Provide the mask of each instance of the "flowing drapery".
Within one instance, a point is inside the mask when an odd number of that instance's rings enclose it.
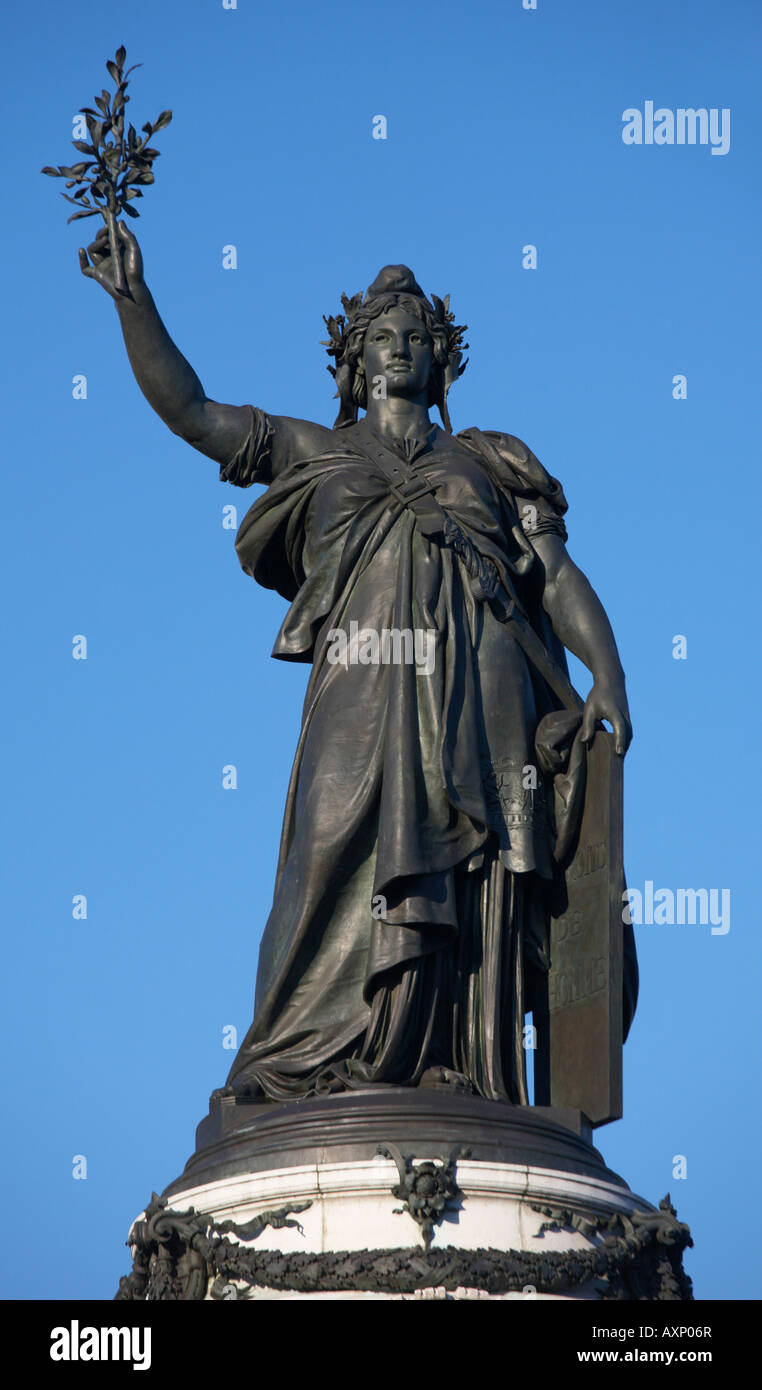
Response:
[[[261,945],[254,1020],[235,1058],[228,1081],[275,1098],[296,1097],[336,1086],[371,1083],[416,1084],[430,1068],[446,1068],[489,1098],[526,1101],[522,1040],[526,971],[546,969],[552,823],[545,779],[533,777],[537,721],[557,704],[508,631],[473,594],[461,562],[451,550],[423,534],[362,448],[369,436],[366,422],[336,432],[252,413],[251,438],[224,475],[233,481],[270,483],[240,527],[236,546],[244,570],[291,601],[273,655],[313,663],[286,805],[273,904]],[[533,509],[530,530],[563,529],[564,494],[518,440],[507,446],[505,473],[499,478],[469,445],[435,428],[408,458],[477,550],[492,561],[549,640],[530,575],[519,574],[522,552],[515,535],[521,498]],[[345,661],[332,660],[337,633],[428,633],[433,656],[428,670],[414,659],[366,660],[373,644],[358,642]]]

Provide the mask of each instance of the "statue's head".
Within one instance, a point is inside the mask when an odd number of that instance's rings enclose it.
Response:
[[[464,326],[456,326],[449,308],[449,294],[443,301],[432,295],[430,301],[424,294],[410,269],[402,264],[383,267],[363,298],[361,292],[350,298],[342,294],[343,314],[323,319],[331,336],[324,344],[336,363],[328,368],[335,378],[341,406],[334,427],[338,428],[356,422],[359,409],[367,409],[368,389],[364,358],[367,332],[382,316],[392,313],[395,322],[417,320],[429,346],[428,405],[438,407],[446,430],[451,429],[447,407],[447,395],[452,383],[465,369],[466,363],[462,362]],[[391,373],[386,388],[404,393],[404,380],[394,382]]]

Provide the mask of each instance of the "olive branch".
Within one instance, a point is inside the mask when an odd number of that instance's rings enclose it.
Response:
[[[130,205],[132,201],[143,196],[141,186],[155,182],[151,165],[160,152],[147,144],[152,135],[169,125],[173,115],[170,110],[162,111],[154,123],[148,122],[142,126],[143,138],[139,137],[133,125],[128,124],[125,136],[125,106],[131,100],[127,92],[129,74],[143,64],[135,64],[125,72],[126,48],[122,45],[117,49],[114,59],[106,61],[106,67],[116,87],[113,95],[106,89],[94,97],[96,109],[87,106],[79,109],[85,118],[90,141],[73,140],[72,144],[77,151],[92,158],[71,166],[46,166],[40,171],[48,176],[67,179],[66,188],[74,190],[72,194],[64,192],[62,196],[79,209],[67,219],[67,223],[100,214],[108,229],[116,290],[127,293],[116,219],[122,212],[133,218],[139,217],[138,210]]]

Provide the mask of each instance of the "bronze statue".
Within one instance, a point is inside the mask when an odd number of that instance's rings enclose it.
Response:
[[[564,874],[578,837],[587,750],[607,719],[620,763],[632,738],[625,682],[613,634],[600,601],[567,552],[564,490],[518,438],[498,431],[450,431],[447,391],[462,370],[463,334],[445,300],[426,297],[407,266],[386,266],[363,296],[344,300],[344,314],[326,320],[341,411],[333,427],[212,401],[169,336],[144,280],[141,253],[133,233],[119,223],[127,291],[119,291],[106,227],[80,258],[82,273],[104,287],[116,303],[132,370],[149,403],[172,431],[219,464],[222,481],[265,488],[241,523],[236,544],[243,570],[290,604],[272,655],[312,665],[285,813],[273,904],[261,946],[254,1020],[235,1058],[224,1094],[283,1100],[381,1084],[452,1087],[504,1102],[528,1104],[523,1030],[527,1010],[546,1015],[552,922],[564,912]],[[574,652],[593,674],[593,687],[583,704],[568,681],[563,648]],[[635,950],[625,927],[624,1032],[635,1007]],[[444,429],[430,421],[431,406],[440,410]]]

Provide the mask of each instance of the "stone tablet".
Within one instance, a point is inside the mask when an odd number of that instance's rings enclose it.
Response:
[[[623,817],[623,760],[615,755],[613,735],[601,729],[589,749],[585,805],[576,852],[566,872],[568,903],[565,913],[551,921],[551,967],[548,984],[547,1057],[550,1074],[550,1105],[578,1108],[597,1126],[622,1116],[622,959],[622,893],[624,885],[622,837]]]

